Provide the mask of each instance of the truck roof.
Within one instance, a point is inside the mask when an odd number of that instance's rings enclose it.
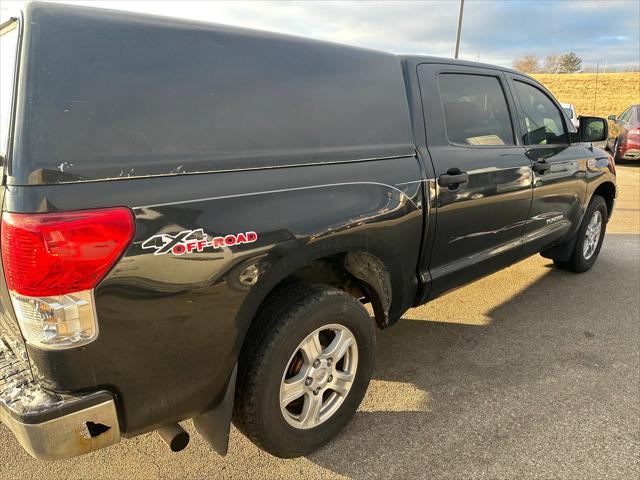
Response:
[[[492,64],[489,64],[445,57],[441,57],[424,55],[399,55],[403,62],[414,64],[427,63],[432,63],[465,66],[497,70],[530,78],[530,76],[522,72],[512,69]]]

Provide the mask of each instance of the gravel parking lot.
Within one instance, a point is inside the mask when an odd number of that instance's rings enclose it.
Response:
[[[364,402],[354,420],[336,440],[307,458],[280,461],[260,451],[234,429],[228,457],[222,458],[210,450],[196,434],[184,452],[171,454],[156,434],[148,434],[87,456],[55,463],[38,462],[24,453],[6,427],[0,424],[0,479],[65,478],[343,478],[639,478],[640,469],[640,164],[618,167],[620,194],[600,257],[593,270],[581,275],[556,270],[550,261],[536,256],[448,295],[428,305],[409,311],[396,327],[379,333],[377,369]]]

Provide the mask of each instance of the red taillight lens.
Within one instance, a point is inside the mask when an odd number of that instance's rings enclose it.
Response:
[[[134,231],[133,213],[125,207],[104,209],[57,213],[31,214],[3,213],[2,218],[2,262],[8,288],[21,294],[36,297],[54,296],[91,289],[100,281],[131,242]]]
[[[627,144],[628,148],[637,148],[640,143],[640,129],[633,129],[628,131],[627,138]]]

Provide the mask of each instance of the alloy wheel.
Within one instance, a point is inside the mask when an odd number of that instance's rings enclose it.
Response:
[[[317,329],[306,337],[298,346],[292,355],[284,371],[280,387],[280,407],[285,420],[292,426],[299,429],[313,428],[327,421],[341,406],[353,385],[357,369],[358,357],[358,350],[355,338],[351,331],[342,325],[332,324]]]
[[[583,256],[585,260],[589,260],[592,257],[596,250],[598,245],[602,228],[602,215],[599,210],[595,210],[588,224],[583,245]]]

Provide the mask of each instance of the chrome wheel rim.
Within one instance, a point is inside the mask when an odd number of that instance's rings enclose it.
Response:
[[[583,245],[583,257],[588,261],[594,254],[598,245],[602,228],[602,213],[597,209],[593,214],[590,220],[585,233],[585,239]]]
[[[342,325],[332,324],[317,329],[305,338],[298,346],[290,358],[281,380],[279,400],[282,414],[289,425],[299,429],[313,428],[327,421],[342,405],[353,385],[357,369],[358,357],[357,343],[351,331]]]

